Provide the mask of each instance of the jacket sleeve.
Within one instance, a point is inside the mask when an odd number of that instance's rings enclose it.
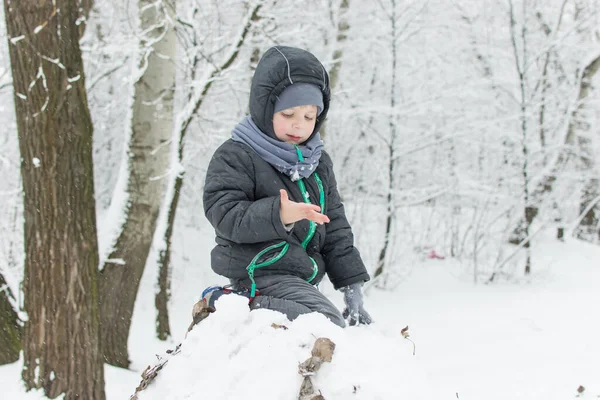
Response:
[[[324,152],[321,160],[327,164],[328,174],[328,186],[326,210],[326,214],[330,218],[330,222],[326,226],[326,235],[324,245],[322,251],[326,265],[326,270],[330,280],[336,290],[354,283],[368,281],[370,278],[358,250],[354,245],[354,239],[351,227],[346,217],[343,205],[337,188],[337,184],[333,170],[331,160],[328,155]]]
[[[242,148],[234,148],[239,144],[229,144],[226,151],[224,145],[216,151],[208,167],[204,189],[203,200],[205,215],[215,229],[217,234],[227,240],[237,243],[255,243],[272,240],[287,238],[289,234],[282,223],[280,215],[280,195],[254,200],[255,179],[254,174],[254,166],[249,154]]]

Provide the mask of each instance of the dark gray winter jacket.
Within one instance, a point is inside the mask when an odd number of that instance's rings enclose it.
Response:
[[[327,153],[323,152],[316,171],[322,180],[325,196],[325,214],[330,218],[330,223],[318,226],[315,234],[305,250],[301,244],[309,230],[309,220],[297,221],[292,230],[287,232],[280,218],[280,189],[285,189],[290,199],[297,202],[303,201],[298,184],[272,167],[247,145],[229,139],[217,149],[211,161],[207,172],[203,198],[205,214],[216,231],[216,245],[211,254],[211,264],[214,272],[234,280],[246,280],[248,276],[246,268],[258,253],[269,246],[286,241],[290,246],[284,257],[271,265],[255,270],[255,277],[267,275],[294,275],[308,280],[314,272],[311,256],[317,263],[320,272],[311,283],[317,284],[326,272],[336,288],[368,280],[369,276],[357,249],[353,246],[353,235],[340,200],[331,160]],[[320,62],[308,53],[280,46],[277,51],[265,54],[268,68],[257,69],[253,81],[250,102],[251,115],[256,124],[263,132],[274,136],[272,125],[273,107],[277,96],[291,82],[310,82],[319,85],[324,92],[324,110],[316,124],[315,133],[322,122],[329,107],[328,78]],[[318,205],[319,191],[316,179],[312,175],[304,181],[312,203]],[[266,254],[260,263],[276,254]],[[287,71],[278,75],[272,71]],[[283,68],[275,63],[283,63]]]

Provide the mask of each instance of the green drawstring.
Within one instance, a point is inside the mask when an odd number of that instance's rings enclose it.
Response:
[[[321,211],[322,214],[325,209],[325,200],[324,191],[323,187],[322,182],[319,176],[315,171],[313,174],[318,185],[319,191],[319,196]],[[308,244],[313,238],[317,228],[315,221],[309,221],[309,230],[307,235],[302,243],[302,247],[306,249]],[[303,197],[305,203],[311,204],[303,179],[301,177],[297,182]],[[309,257],[313,263],[313,274],[307,280],[309,283],[315,278],[318,273],[318,266],[316,262],[313,258],[309,256]],[[304,161],[304,158],[299,147],[297,145],[295,146],[299,161]]]
[[[262,250],[255,256],[247,267],[248,275],[251,281],[251,290],[250,297],[254,299],[256,291],[256,283],[254,277],[254,269],[269,266],[281,259],[287,252],[289,248],[289,243],[285,242],[281,242],[270,246]],[[322,182],[318,174],[315,172],[313,173],[319,189],[319,198],[322,214],[325,209],[325,196]],[[313,238],[317,228],[315,221],[310,221],[309,226],[309,230],[305,238],[302,243],[302,247],[306,250],[308,244]],[[302,178],[297,181],[305,203],[311,204],[308,193]],[[257,263],[260,258],[265,254],[281,247],[283,247],[276,256],[261,263]],[[318,275],[318,266],[315,260],[309,256],[313,264],[313,273],[306,281],[310,283]],[[298,146],[295,146],[299,161],[304,161],[304,158]]]
[[[252,283],[250,297],[253,298],[255,297],[256,288],[256,284],[254,278],[254,269],[264,267],[271,265],[283,257],[286,253],[289,247],[289,243],[285,242],[281,242],[277,244],[270,246],[263,250],[258,253],[252,260],[247,269],[249,277]],[[279,247],[283,247],[275,257],[264,262],[257,264],[257,261],[265,254],[272,250],[279,248]]]

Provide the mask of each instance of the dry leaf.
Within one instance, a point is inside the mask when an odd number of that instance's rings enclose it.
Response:
[[[313,357],[320,357],[323,361],[327,362],[331,362],[332,358],[336,345],[330,339],[326,338],[318,338],[315,343],[311,352]]]
[[[272,323],[271,327],[275,329],[279,329],[288,330],[288,327],[287,326],[274,323]]]
[[[401,333],[404,338],[408,338],[410,336],[408,332],[408,328],[410,327],[407,326],[401,330]]]

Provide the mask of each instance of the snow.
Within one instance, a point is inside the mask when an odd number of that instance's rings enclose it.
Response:
[[[133,85],[128,85],[128,106],[126,120],[127,122],[124,127],[124,146],[122,150],[123,155],[119,168],[117,181],[113,190],[110,204],[107,210],[101,210],[98,223],[99,268],[101,271],[110,255],[121,231],[121,227],[126,223],[126,211],[129,206],[129,194],[127,190],[129,173],[129,158],[131,154],[129,151],[129,143],[131,135],[131,126],[133,97]]]
[[[368,399],[387,398],[391,392],[398,396],[411,396],[415,398],[428,398],[420,395],[416,397],[417,389],[426,387],[423,373],[415,365],[416,361],[412,354],[412,346],[402,338],[399,332],[389,334],[374,327],[361,327],[357,329],[341,329],[319,314],[305,315],[291,322],[282,314],[268,310],[249,311],[246,298],[233,295],[219,299],[216,304],[218,311],[192,330],[183,344],[181,353],[169,360],[168,366],[159,374],[154,386],[142,394],[139,399],[188,399],[198,392],[211,399],[226,399],[237,398],[242,392],[245,399],[297,399],[302,379],[298,372],[298,364],[308,358],[315,340],[320,337],[326,337],[332,340],[336,345],[332,363],[323,367],[318,373],[315,385],[327,399],[346,399],[356,390],[356,398]],[[398,385],[396,379],[399,375],[405,377],[411,384]],[[273,328],[272,324],[284,325],[289,329]]]
[[[25,37],[24,35],[20,35],[20,36],[10,38],[11,43],[15,44],[24,39],[25,39]]]
[[[365,399],[556,400],[575,399],[579,385],[585,388],[582,399],[600,397],[600,326],[598,315],[600,272],[600,248],[571,239],[562,244],[544,233],[533,241],[534,269],[530,277],[519,276],[489,284],[472,284],[472,277],[458,261],[450,259],[427,259],[415,264],[396,287],[385,291],[373,285],[366,291],[365,307],[376,321],[372,325],[341,329],[317,314],[305,315],[290,323],[282,314],[267,310],[248,311],[246,299],[232,295],[219,299],[216,312],[197,326],[183,339],[187,326],[191,321],[190,311],[202,288],[219,280],[207,269],[190,262],[173,271],[172,327],[175,338],[166,343],[154,339],[152,307],[154,277],[151,271],[144,275],[130,338],[132,371],[106,366],[107,399],[123,399],[133,394],[145,366],[156,364],[156,356],[182,342],[181,353],[172,357],[153,383],[140,394],[140,399],[186,399],[202,393],[202,398],[219,399],[296,399],[302,379],[297,370],[299,363],[307,359],[316,337],[327,337],[336,343],[332,364],[325,363],[313,381],[326,399]],[[3,398],[30,400],[44,398],[39,392],[24,393],[20,379],[21,363],[0,367],[0,379],[3,383]],[[180,232],[190,251],[196,252],[196,257],[205,257],[212,244],[209,229],[199,232]],[[321,288],[341,308],[343,299],[326,281]],[[406,326],[415,346],[415,356],[412,343],[402,337],[401,330]],[[286,326],[288,330],[272,328],[273,323]]]

